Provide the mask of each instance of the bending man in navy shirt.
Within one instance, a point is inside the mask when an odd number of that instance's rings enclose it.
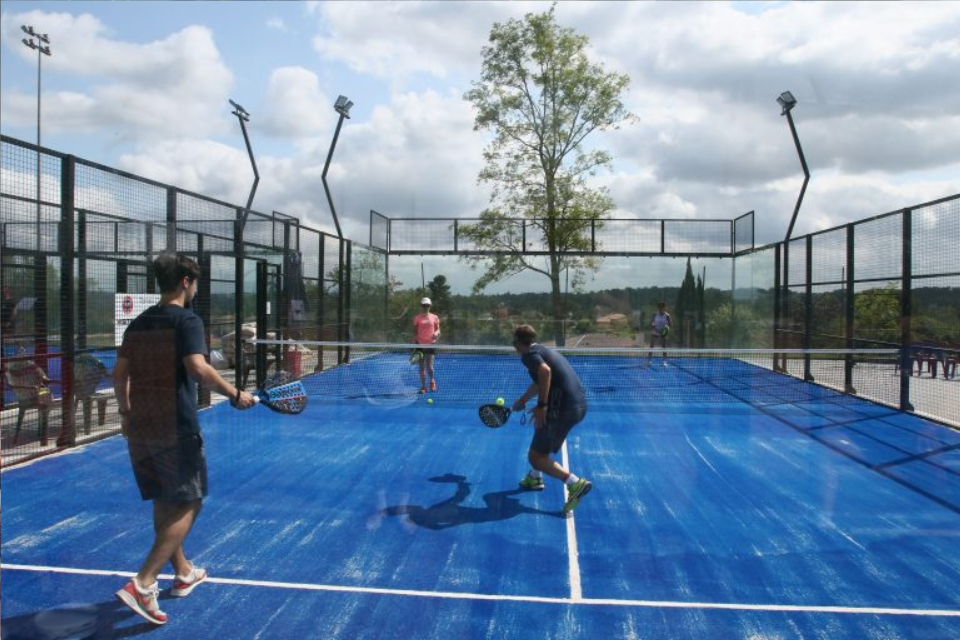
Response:
[[[568,496],[563,508],[564,512],[571,512],[592,488],[591,481],[579,478],[552,459],[550,455],[558,453],[571,429],[585,418],[587,407],[585,393],[581,382],[570,364],[561,354],[535,342],[537,334],[530,325],[520,325],[514,329],[513,346],[518,352],[533,382],[525,392],[512,406],[513,411],[525,410],[526,403],[532,398],[537,397],[537,405],[531,412],[534,419],[534,434],[528,453],[531,469],[519,484],[522,488],[530,490],[544,490],[543,473],[564,482],[567,488]]]

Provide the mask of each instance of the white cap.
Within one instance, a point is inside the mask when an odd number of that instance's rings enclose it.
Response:
[[[426,297],[425,297],[421,299],[420,304],[423,305],[432,305],[430,298]]]

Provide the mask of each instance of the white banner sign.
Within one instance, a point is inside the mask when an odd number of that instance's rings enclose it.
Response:
[[[138,294],[116,293],[115,298],[115,345],[119,347],[122,343],[123,335],[130,322],[146,309],[160,301],[160,294]]]

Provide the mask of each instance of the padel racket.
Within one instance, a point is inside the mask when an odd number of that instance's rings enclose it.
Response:
[[[252,393],[256,402],[262,404],[272,411],[285,414],[299,414],[307,407],[307,394],[302,382],[289,373],[282,371],[272,376],[265,381],[263,386]]]
[[[414,350],[410,357],[409,361],[411,365],[416,365],[420,363],[424,358],[424,354],[421,350],[417,349],[418,350]]]
[[[490,428],[498,428],[503,426],[509,419],[511,415],[512,411],[503,405],[491,404],[484,404],[479,409],[479,416],[484,425]],[[521,413],[521,424],[526,423],[526,411]]]

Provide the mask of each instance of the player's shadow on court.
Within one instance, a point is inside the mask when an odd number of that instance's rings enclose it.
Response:
[[[426,507],[418,505],[400,505],[387,507],[381,510],[382,515],[395,516],[405,515],[409,521],[420,527],[437,530],[463,525],[506,520],[522,514],[540,515],[561,518],[565,517],[562,511],[547,511],[526,506],[512,496],[528,492],[522,489],[516,489],[484,494],[482,498],[486,507],[471,507],[461,505],[471,493],[470,484],[463,475],[446,474],[428,479],[432,482],[457,484],[456,492],[453,496],[441,502]]]
[[[3,640],[36,640],[42,638],[128,638],[150,633],[162,627],[145,621],[117,600],[112,599],[94,604],[72,603],[37,612],[4,618],[3,623]],[[167,599],[161,596],[161,600]]]

